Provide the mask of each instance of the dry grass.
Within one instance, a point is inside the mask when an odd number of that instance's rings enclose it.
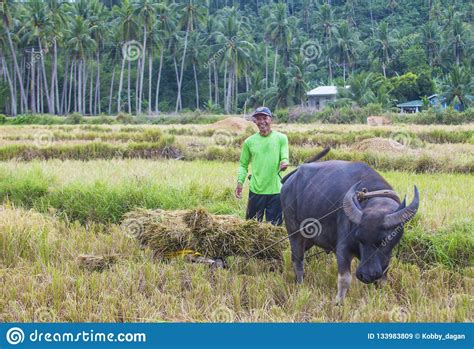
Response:
[[[254,220],[247,221],[232,215],[211,215],[205,209],[201,209],[172,211],[139,209],[125,214],[122,228],[136,238],[142,246],[147,246],[159,255],[163,256],[167,253],[179,250],[191,249],[209,257],[221,257],[238,256],[245,257],[254,256],[260,259],[281,259],[283,250],[287,244],[277,244],[282,240],[286,240],[286,230],[282,227],[276,227],[267,223],[260,223]]]
[[[154,261],[150,249],[141,250],[137,242],[130,238],[114,225],[103,228],[90,226],[68,225],[54,218],[33,212],[3,206],[0,212],[1,263],[0,268],[0,321],[9,322],[38,321],[95,322],[100,321],[111,322],[134,321],[142,322],[169,321],[304,321],[328,322],[349,321],[442,321],[451,322],[473,321],[473,274],[461,275],[439,267],[422,271],[415,266],[393,261],[388,283],[382,290],[353,281],[345,306],[333,305],[336,288],[336,264],[333,255],[323,256],[309,260],[306,265],[307,277],[303,286],[297,287],[294,283],[288,252],[276,270],[264,261],[231,260],[229,269],[212,269],[204,265],[186,263],[179,259],[168,262]],[[81,268],[77,261],[77,252],[99,256],[118,254],[122,257],[100,272]]]

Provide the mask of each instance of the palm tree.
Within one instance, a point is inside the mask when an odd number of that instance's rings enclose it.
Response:
[[[62,42],[63,36],[62,30],[66,25],[66,14],[64,10],[64,3],[54,0],[46,0],[46,7],[47,15],[51,22],[50,31],[51,39],[49,40],[52,45],[53,49],[52,66],[50,92],[51,90],[51,97],[53,109],[59,114],[61,114],[61,107],[59,99],[58,67],[58,43]]]
[[[468,96],[473,94],[474,86],[472,77],[471,70],[468,66],[464,67],[463,66],[453,65],[450,73],[444,80],[442,84],[442,88],[444,92],[442,93],[442,97],[446,100],[447,104],[452,104],[456,100],[458,100],[460,104],[460,111],[471,105],[471,101]]]
[[[219,104],[219,97],[218,74],[216,60],[214,56],[220,48],[217,44],[216,39],[219,33],[223,31],[222,18],[218,16],[210,16],[206,22],[205,30],[205,34],[207,37],[207,43],[208,47],[207,54],[208,77],[209,91],[209,101],[213,102],[213,104]],[[212,76],[214,73],[214,96],[213,93],[213,83]]]
[[[99,0],[92,0],[89,4],[92,14],[89,18],[89,23],[91,27],[92,35],[96,43],[96,80],[94,94],[94,107],[90,106],[90,113],[96,115],[101,113],[101,107],[100,103],[101,97],[100,93],[101,89],[101,74],[100,67],[101,63],[100,60],[101,58],[100,53],[104,48],[105,40],[108,40],[110,36],[110,31],[107,22],[108,20],[105,8]],[[92,97],[93,92],[91,88],[90,94]]]
[[[85,70],[86,68],[85,63],[89,53],[95,50],[96,46],[96,42],[92,38],[92,33],[94,28],[90,26],[87,20],[80,16],[76,16],[72,24],[71,32],[71,36],[68,41],[68,45],[77,65],[77,82],[76,86],[77,90],[77,104],[75,110],[85,115]]]
[[[156,85],[155,104],[155,112],[158,113],[159,109],[159,97],[161,77],[162,70],[164,57],[164,53],[166,46],[170,47],[172,34],[175,32],[176,26],[175,16],[173,14],[174,8],[170,7],[165,4],[160,4],[161,5],[157,10],[158,14],[157,19],[155,32],[157,33],[158,39],[157,46],[160,52],[160,60],[157,81]]]
[[[383,74],[386,78],[386,68],[390,61],[390,57],[393,55],[394,49],[394,41],[391,35],[389,34],[388,25],[386,22],[381,22],[378,28],[377,37],[375,43],[374,52],[382,66]]]
[[[288,22],[287,13],[287,8],[285,3],[279,3],[275,5],[274,10],[271,15],[270,22],[267,27],[267,31],[269,35],[270,39],[275,47],[275,58],[274,62],[273,83],[274,85],[276,82],[277,61],[278,55],[278,51],[280,47],[285,55],[285,61],[284,63],[285,67],[288,67],[289,61],[289,47],[291,43],[292,37],[292,29]]]
[[[200,33],[196,31],[190,34],[189,39],[189,51],[191,62],[193,69],[193,73],[195,82],[196,104],[196,109],[199,109],[199,86],[197,74],[197,68],[200,61],[202,61],[203,52],[205,47],[205,42]]]
[[[182,56],[180,77],[178,87],[178,93],[176,105],[176,113],[178,110],[178,108],[181,103],[181,90],[184,68],[187,47],[189,34],[191,32],[198,28],[199,23],[204,22],[204,8],[194,2],[196,0],[186,0],[184,4],[178,8],[178,12],[182,14],[180,18],[180,25],[182,29],[185,29],[184,47]]]
[[[122,44],[129,42],[134,38],[137,31],[137,24],[134,17],[133,8],[128,0],[123,0],[120,7],[114,6],[113,10],[114,10]],[[120,76],[118,93],[117,98],[117,112],[121,112],[121,97],[123,82],[123,75],[124,71],[125,61],[127,58],[122,52],[122,60]],[[128,112],[131,113],[130,79],[130,59],[128,59]]]
[[[141,56],[138,61],[140,67],[139,78],[139,84],[137,104],[137,113],[141,113],[141,106],[143,90],[143,83],[144,75],[145,61],[147,50],[147,34],[151,32],[152,28],[153,28],[156,15],[159,5],[153,1],[147,0],[138,0],[133,3],[134,13],[139,19],[142,25],[143,31],[143,52]],[[150,80],[152,76],[150,72]],[[151,100],[148,102],[151,103]]]
[[[338,58],[339,63],[343,65],[343,72],[344,86],[346,81],[346,70],[347,66],[351,68],[357,53],[357,48],[359,44],[359,41],[356,33],[350,29],[347,22],[343,22],[338,26],[336,28],[335,33],[335,45],[333,46],[333,50]]]
[[[349,98],[355,102],[360,106],[363,106],[376,101],[376,96],[373,89],[377,87],[378,83],[374,78],[374,74],[369,73],[367,74],[362,74],[352,75],[348,82],[350,87],[347,89],[340,89],[341,96]]]
[[[313,27],[316,31],[320,31],[323,33],[322,38],[322,42],[324,46],[324,50],[326,54],[329,76],[329,82],[332,82],[333,77],[332,66],[332,62],[330,52],[332,45],[332,37],[334,22],[334,16],[332,8],[329,4],[324,4],[316,11],[316,19],[315,23],[318,23]]]
[[[48,108],[49,113],[54,114],[54,105],[49,92],[49,87],[46,72],[44,59],[49,47],[48,43],[43,50],[43,43],[47,42],[50,29],[51,31],[52,23],[50,18],[49,18],[45,4],[40,0],[33,0],[25,4],[26,16],[21,28],[17,34],[22,35],[23,40],[31,44],[37,44],[39,49],[37,56],[39,56],[43,81],[43,87],[45,91]],[[38,80],[38,86],[42,85]]]
[[[216,37],[216,41],[224,52],[222,56],[221,64],[224,64],[224,95],[225,99],[224,110],[229,113],[233,105],[237,107],[238,89],[238,82],[239,76],[249,62],[250,54],[255,48],[248,37],[248,24],[238,18],[236,9],[233,8],[226,13],[227,19],[224,23],[224,28],[222,33]],[[228,81],[226,81],[227,67],[229,67],[228,77]],[[227,93],[225,90],[227,82]],[[233,97],[236,97],[233,103]]]
[[[462,56],[465,50],[468,41],[466,37],[467,36],[467,32],[465,24],[458,18],[456,17],[453,22],[448,33],[448,44],[452,46],[455,60],[457,65],[459,65]]]
[[[429,20],[421,29],[423,38],[422,41],[425,47],[426,52],[428,57],[429,65],[432,66],[437,62],[438,58],[440,37],[439,32],[439,28],[435,22]]]
[[[0,26],[0,32],[4,32],[6,34],[7,40],[14,66],[15,73],[20,87],[20,93],[21,99],[20,110],[22,114],[28,107],[23,80],[18,63],[17,58],[16,51],[13,44],[12,36],[10,31],[12,22],[8,4],[7,0],[0,0],[0,19],[1,17]]]

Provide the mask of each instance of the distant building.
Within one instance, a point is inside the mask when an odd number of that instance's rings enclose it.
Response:
[[[337,92],[337,86],[320,86],[313,89],[306,93],[308,99],[307,103],[308,107],[319,109],[323,109],[327,103],[332,102],[336,100]]]
[[[400,113],[415,113],[420,112],[423,106],[423,101],[421,100],[414,100],[406,102],[395,105],[400,109]],[[446,103],[440,103],[440,101],[437,94],[435,94],[428,97],[428,100],[430,104],[430,106],[434,106],[432,107],[438,106],[445,110],[446,106]]]
[[[400,109],[400,113],[416,113],[422,110],[423,104],[423,100],[415,100],[402,103],[395,105]],[[427,97],[431,107],[438,108],[442,110],[446,109],[448,105],[445,99],[441,97],[441,98],[436,94]],[[465,107],[462,105],[453,105],[454,110],[462,111]],[[474,96],[470,95],[466,95],[466,98],[470,100],[471,102],[474,101]]]

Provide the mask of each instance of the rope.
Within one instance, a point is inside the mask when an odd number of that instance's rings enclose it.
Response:
[[[296,231],[275,242],[261,250],[255,253],[248,257],[249,259],[254,257],[259,254],[265,251],[279,243],[301,231],[301,230],[305,228],[304,226]],[[338,211],[340,209],[344,207],[342,206],[339,207],[333,210],[321,217],[316,220],[319,221],[323,219],[334,212]]]

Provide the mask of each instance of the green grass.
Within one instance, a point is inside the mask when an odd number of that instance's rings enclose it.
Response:
[[[0,199],[28,208],[34,208],[41,212],[52,212],[68,221],[78,221],[82,223],[119,223],[123,214],[137,207],[171,209],[186,209],[201,206],[216,214],[233,214],[244,217],[245,202],[233,198],[236,165],[231,163],[220,164],[216,163],[167,161],[152,162],[144,160],[115,161],[61,162],[30,163],[24,164],[12,163],[0,167]],[[421,194],[421,205],[418,216],[407,225],[407,240],[401,247],[402,260],[413,262],[440,263],[449,268],[465,267],[471,263],[474,240],[469,231],[474,229],[474,223],[471,212],[466,212],[464,207],[472,207],[472,194],[464,188],[474,188],[474,177],[467,175],[421,175],[396,172],[386,172],[385,176],[401,195],[412,195],[414,183],[419,187]],[[466,187],[457,186],[461,181]]]
[[[238,200],[233,197],[242,136],[230,132],[227,146],[216,146],[214,131],[198,125],[172,126],[86,125],[37,125],[0,127],[0,153],[6,161],[0,162],[0,284],[0,321],[147,321],[317,321],[321,322],[354,321],[429,321],[450,322],[473,321],[474,232],[472,126],[396,126],[373,128],[362,125],[274,125],[277,129],[290,134],[292,164],[300,163],[321,149],[318,142],[335,142],[327,158],[365,161],[378,169],[399,194],[412,197],[414,183],[420,190],[421,201],[418,215],[406,225],[405,234],[391,264],[388,283],[382,290],[353,280],[345,306],[334,307],[337,279],[337,270],[334,255],[322,255],[306,259],[306,280],[300,288],[295,285],[288,246],[282,262],[268,262],[228,257],[229,269],[212,271],[206,266],[188,264],[181,260],[163,261],[153,259],[152,251],[141,248],[120,229],[122,215],[137,207],[173,209],[187,209],[202,207],[215,214],[232,214],[244,218],[247,199]],[[351,151],[351,145],[367,137],[378,136],[390,138],[394,131],[410,138],[409,147],[419,153],[395,154]],[[118,261],[101,272],[86,271],[78,262],[78,254],[117,255]],[[36,134],[53,134],[53,143],[45,147],[35,147]],[[176,157],[178,149],[187,161],[162,160],[163,155]],[[168,151],[157,155],[156,148]],[[247,183],[244,189],[244,199],[248,194]]]

